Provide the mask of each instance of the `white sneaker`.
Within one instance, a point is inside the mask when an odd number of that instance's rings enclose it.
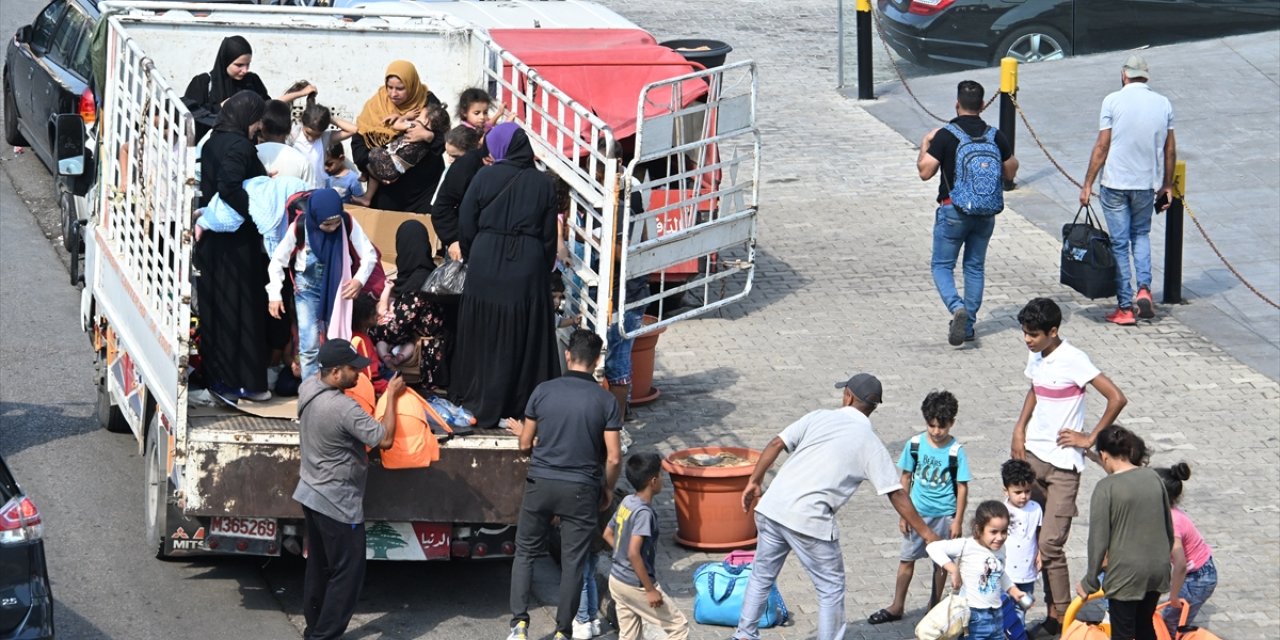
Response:
[[[604,633],[603,628],[603,624],[602,620],[598,619],[594,619],[590,622],[591,628],[592,637],[600,636]]]
[[[580,622],[575,619],[572,624],[572,640],[589,640],[596,635],[591,621],[585,622]]]
[[[507,636],[507,640],[527,640],[527,635],[528,623],[521,621],[511,628],[509,635]]]

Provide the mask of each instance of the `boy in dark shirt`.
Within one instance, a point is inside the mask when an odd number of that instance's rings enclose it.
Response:
[[[685,640],[689,633],[689,624],[684,614],[669,601],[655,579],[655,553],[658,535],[658,523],[650,502],[662,489],[661,458],[655,453],[639,453],[628,457],[625,472],[628,481],[637,491],[623,500],[604,534],[605,539],[614,549],[609,580],[609,589],[616,606],[620,640],[635,640],[641,636],[644,622],[662,627],[668,640]]]

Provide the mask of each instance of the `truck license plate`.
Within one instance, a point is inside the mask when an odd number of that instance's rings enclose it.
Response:
[[[277,520],[270,518],[218,517],[213,517],[211,524],[211,534],[263,540],[274,540],[277,535]]]

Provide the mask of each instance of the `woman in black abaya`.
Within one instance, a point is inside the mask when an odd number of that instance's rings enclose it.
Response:
[[[255,132],[265,110],[265,101],[253,91],[241,91],[223,103],[212,133],[202,150],[201,207],[206,206],[215,193],[246,219],[236,231],[223,233],[207,231],[201,235],[194,252],[195,265],[201,273],[197,281],[198,304],[201,330],[201,353],[206,381],[210,389],[227,399],[269,400],[266,373],[268,362],[267,312],[268,302],[266,290],[268,260],[264,250],[263,239],[249,213],[249,197],[242,185],[244,180],[267,174],[250,139]]]
[[[196,120],[196,140],[200,139],[214,126],[226,100],[240,91],[252,91],[265,101],[272,99],[258,75],[250,70],[253,56],[252,48],[246,39],[238,35],[224,37],[219,47],[213,68],[208,72],[199,74],[193,77],[183,95],[183,102]],[[281,101],[290,102],[315,91],[314,87],[308,84],[301,88],[281,96]]]
[[[470,185],[459,209],[460,248],[467,265],[467,279],[462,298],[452,367],[451,394],[455,402],[474,412],[478,427],[494,427],[505,417],[523,417],[527,400],[537,385],[559,374],[549,277],[556,258],[557,237],[555,188],[550,179],[534,168],[534,155],[525,132],[511,122],[496,126],[485,138],[495,164],[480,171]]]

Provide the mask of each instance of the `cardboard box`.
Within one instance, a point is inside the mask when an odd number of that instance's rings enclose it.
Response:
[[[363,230],[380,252],[384,270],[389,275],[396,271],[396,234],[401,224],[408,220],[417,220],[427,227],[430,239],[432,256],[435,255],[440,246],[440,242],[435,232],[430,215],[381,210],[348,204],[343,207],[360,225]]]

